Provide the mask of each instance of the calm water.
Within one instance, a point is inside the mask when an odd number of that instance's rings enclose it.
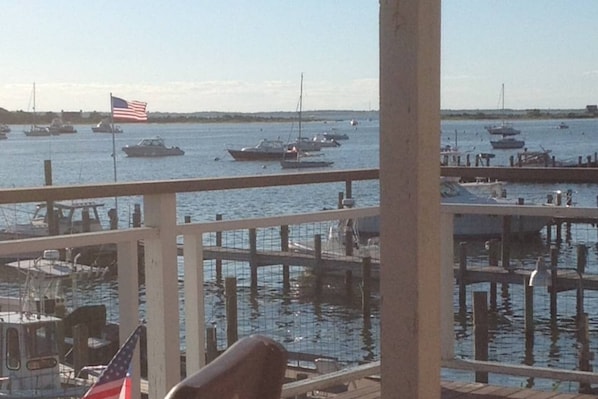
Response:
[[[330,281],[319,301],[314,301],[309,278],[299,271],[292,271],[293,287],[290,293],[281,294],[281,270],[269,268],[261,271],[258,295],[250,291],[245,267],[229,263],[223,272],[239,276],[239,314],[242,319],[240,335],[260,330],[277,337],[292,351],[307,351],[335,356],[348,363],[378,358],[378,338],[379,332],[378,299],[375,295],[371,320],[367,324],[362,321],[358,296],[348,299],[339,293],[338,282]],[[256,123],[252,124],[189,124],[123,125],[125,133],[116,135],[116,172],[118,182],[269,174],[298,172],[281,170],[279,163],[235,162],[226,151],[227,146],[239,147],[253,145],[261,138],[279,138],[286,140],[296,135],[296,127],[288,123]],[[0,188],[44,185],[44,160],[52,159],[54,185],[114,182],[112,135],[92,133],[89,126],[80,125],[76,134],[37,138],[25,137],[20,126],[13,126],[8,139],[0,142]],[[560,306],[559,335],[548,327],[548,296],[538,292],[535,299],[538,324],[534,351],[525,353],[523,328],[522,293],[519,286],[513,288],[499,299],[499,309],[491,341],[491,358],[506,362],[525,363],[574,369],[576,361],[576,341],[571,319],[575,313],[575,299],[572,293],[561,293],[565,303]],[[179,222],[188,214],[195,220],[212,220],[216,214],[222,214],[225,219],[312,211],[335,207],[339,192],[344,190],[344,183],[309,187],[287,187],[279,189],[260,189],[221,193],[178,195]],[[593,155],[597,150],[598,120],[570,120],[570,129],[555,129],[560,121],[517,121],[529,151],[550,149],[557,160],[576,161],[579,156]],[[334,128],[351,136],[338,148],[324,149],[321,157],[334,162],[333,170],[378,167],[378,121],[361,121],[357,127],[351,127],[348,121],[304,123],[303,136],[309,136]],[[442,125],[441,144],[457,144],[462,151],[474,155],[480,152],[495,152],[491,165],[506,165],[517,150],[492,150],[489,136],[483,128],[487,121],[444,121]],[[551,185],[508,184],[507,189],[510,197],[542,202],[552,190],[572,189],[577,205],[595,206],[598,187],[594,185],[555,186]],[[156,134],[162,136],[168,145],[180,146],[186,152],[184,156],[158,159],[127,158],[119,148]],[[598,257],[595,230],[585,227],[572,231],[571,240],[561,245],[561,257],[567,265],[574,266],[576,246],[580,244],[589,247],[587,273],[598,273]],[[206,273],[206,317],[217,329],[222,342],[225,336],[223,287],[214,280],[213,268],[208,266]],[[471,314],[455,318],[456,351],[459,356],[472,357]],[[107,303],[114,318],[117,301],[114,281],[80,287],[97,302]],[[548,248],[542,237],[535,241],[514,248],[514,257],[530,268],[536,256],[548,254]],[[353,193],[359,205],[378,204],[378,182],[355,183]],[[590,314],[592,351],[598,342],[595,295],[586,293],[586,310]],[[139,198],[119,199],[119,219],[125,224]],[[505,384],[545,386],[551,383],[498,376],[491,381]],[[7,225],[26,216],[20,209],[5,206],[1,215]],[[472,262],[485,262],[488,258],[481,245],[471,243]],[[5,291],[17,292],[13,277],[8,276],[2,285]],[[469,292],[488,289],[481,285],[469,287]],[[104,199],[107,209],[113,206],[113,199]],[[460,377],[455,373],[448,373],[451,378]]]

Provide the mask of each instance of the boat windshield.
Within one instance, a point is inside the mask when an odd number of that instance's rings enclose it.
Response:
[[[28,356],[32,358],[58,355],[57,340],[57,326],[55,322],[46,323],[33,324],[26,327],[26,344],[28,352]]]

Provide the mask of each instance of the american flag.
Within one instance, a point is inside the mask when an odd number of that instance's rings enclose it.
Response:
[[[139,325],[131,335],[127,339],[125,343],[108,364],[106,368],[97,380],[84,395],[82,399],[131,399],[131,378],[129,370],[131,362],[139,336],[141,332],[141,325]]]
[[[111,97],[112,105],[112,115],[114,119],[128,120],[141,121],[147,121],[146,102],[135,101],[127,101],[121,98],[115,97]]]

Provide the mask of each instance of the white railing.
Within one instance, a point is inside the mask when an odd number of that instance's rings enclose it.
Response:
[[[192,373],[203,366],[205,338],[203,295],[203,235],[207,233],[308,223],[375,215],[380,211],[377,207],[337,210],[295,215],[248,219],[176,224],[176,192],[190,192],[201,186],[198,191],[206,190],[249,187],[247,181],[234,183],[229,187],[212,179],[209,183],[197,180],[169,182],[120,184],[71,188],[45,187],[38,190],[26,189],[4,190],[0,192],[0,203],[28,202],[49,199],[53,200],[97,197],[119,195],[143,195],[144,227],[128,229],[0,242],[0,256],[50,249],[117,243],[119,310],[122,341],[138,322],[137,241],[144,241],[147,300],[148,356],[149,397],[153,399],[164,397],[170,387],[179,381],[180,359],[179,329],[172,326],[180,326],[177,277],[177,236],[183,236],[185,282],[184,286],[186,327],[185,331],[186,343],[187,374]],[[442,283],[442,366],[449,368],[576,381],[598,383],[598,374],[568,370],[548,369],[509,364],[455,359],[453,349],[453,239],[453,214],[466,214],[521,215],[598,218],[598,209],[518,205],[514,206],[472,205],[442,205],[442,264],[440,268]],[[283,391],[286,397],[344,381],[379,373],[379,362],[327,377],[288,384]],[[344,171],[335,177],[325,173],[324,181],[352,180]],[[376,179],[376,174],[367,173],[358,176],[356,180]],[[270,180],[257,179],[252,184],[265,184]],[[298,184],[307,184],[310,180],[303,176]],[[312,177],[312,184],[321,182]],[[138,371],[134,377],[139,382]]]

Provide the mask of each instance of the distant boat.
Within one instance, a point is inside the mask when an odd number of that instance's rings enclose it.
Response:
[[[52,135],[65,134],[76,133],[77,131],[72,124],[68,123],[64,123],[61,118],[54,118],[51,123],[48,129]]]
[[[91,128],[93,132],[98,133],[121,133],[124,131],[118,126],[114,126],[114,128],[108,120],[104,119],[101,121],[95,126]]]
[[[569,127],[570,126],[565,123],[566,122],[561,122],[557,127],[557,128],[562,129],[568,129]]]
[[[25,130],[24,133],[27,136],[35,137],[44,136],[50,136],[51,134],[48,128],[36,125],[36,92],[35,83],[33,83],[33,90],[32,94],[33,98],[33,123],[30,127],[29,130]]]
[[[513,137],[504,137],[504,135],[502,139],[496,140],[491,140],[490,143],[494,149],[517,149],[522,148],[526,145],[524,140],[517,139]]]
[[[12,130],[11,129],[7,124],[0,124],[0,133],[8,133]]]
[[[229,148],[227,150],[234,159],[238,161],[280,161],[283,159],[292,159],[297,157],[297,151],[289,150],[287,144],[280,140],[263,139],[258,142],[258,144],[252,147],[244,147],[240,149],[235,149]]]
[[[514,128],[511,123],[505,121],[504,93],[504,83],[502,84],[501,95],[502,105],[501,114],[502,120],[501,124],[497,125],[493,125],[485,126],[485,128],[489,133],[494,135],[511,136],[520,134],[522,132],[519,130]]]
[[[352,126],[356,126],[358,125],[358,121],[355,119],[351,119],[350,121],[350,125]]]
[[[345,133],[338,133],[334,128],[329,131],[324,132],[320,134],[320,136],[326,139],[339,141],[337,140],[345,140],[349,139],[349,136]]]
[[[291,159],[282,158],[281,162],[281,167],[284,169],[290,169],[315,168],[331,166],[334,163],[330,161],[320,160],[312,161],[314,160],[305,160],[303,156],[303,150],[300,148],[292,148],[296,152],[296,156]],[[303,74],[301,74],[300,95],[299,103],[298,122],[298,140],[302,139],[301,133],[302,129],[302,101],[303,79]],[[307,140],[308,142],[313,143],[318,143],[311,140]]]
[[[165,144],[164,139],[158,136],[155,137],[142,139],[138,144],[124,147],[122,149],[127,155],[129,157],[153,157],[176,156],[184,155],[184,151],[178,147],[172,146],[168,148]]]

